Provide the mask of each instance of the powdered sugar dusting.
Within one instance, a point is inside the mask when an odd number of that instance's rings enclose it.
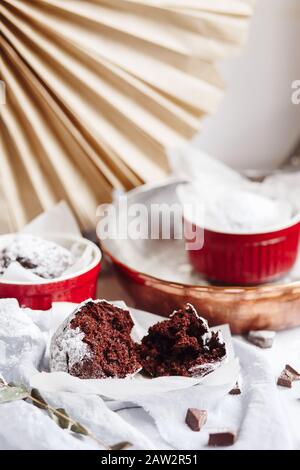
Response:
[[[221,196],[212,200],[207,202],[206,219],[205,226],[218,230],[224,230],[230,232],[238,232],[242,233],[247,232],[254,233],[258,231],[286,224],[291,221],[293,214],[292,207],[287,201],[275,200],[264,195],[238,188],[230,191],[224,191]]]
[[[82,341],[85,335],[79,328],[74,329],[66,327],[60,329],[53,339],[51,346],[51,371],[60,371],[67,372],[76,364],[80,362],[85,358],[91,357],[91,353],[87,344]],[[68,325],[70,321],[68,318]]]
[[[96,302],[102,302],[100,301],[89,298],[78,305],[74,310],[64,321],[59,327],[52,338],[50,348],[50,367],[51,371],[56,371],[69,372],[74,365],[80,362],[85,358],[91,358],[91,352],[89,347],[83,340],[85,336],[84,332],[81,331],[79,327],[75,328],[70,327],[71,322],[84,305],[91,301]]]
[[[24,267],[33,273],[45,279],[51,279],[59,277],[63,274],[64,271],[74,263],[73,257],[70,251],[63,247],[55,243],[36,236],[32,236],[27,234],[18,234],[9,245],[4,248],[0,254],[0,274],[3,274],[6,268],[13,262],[18,262]]]

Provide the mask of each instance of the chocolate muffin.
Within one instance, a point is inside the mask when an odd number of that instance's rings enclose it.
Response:
[[[3,274],[8,267],[13,262],[17,262],[23,266],[23,267],[38,276],[45,279],[53,279],[61,276],[66,269],[74,263],[73,257],[70,251],[63,247],[55,243],[36,236],[25,234],[18,234],[0,253],[0,275]]]
[[[140,361],[143,367],[143,370],[153,377],[166,376],[181,376],[196,377],[203,376],[209,373],[219,366],[226,356],[226,348],[220,332],[211,332],[208,327],[206,320],[199,316],[196,310],[191,304],[187,304],[184,308],[175,312],[170,315],[169,319],[158,323],[151,327],[147,335],[143,338],[141,343],[138,347]]]
[[[89,299],[80,305],[66,320],[59,328],[52,338],[50,349],[50,363],[51,371],[62,371],[83,379],[95,379],[113,377],[124,378],[133,374],[141,369],[136,350],[136,346],[131,337],[132,328],[134,324],[129,311],[116,307],[104,300],[95,300]]]

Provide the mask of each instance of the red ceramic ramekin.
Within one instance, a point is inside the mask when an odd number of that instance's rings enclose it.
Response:
[[[97,285],[97,280],[100,269],[102,255],[100,250],[95,244],[88,240],[81,237],[56,235],[51,235],[46,238],[66,247],[70,247],[72,243],[80,243],[85,247],[90,246],[92,253],[92,261],[87,267],[76,273],[64,276],[58,279],[38,284],[30,282],[17,282],[0,280],[0,298],[16,298],[22,307],[28,307],[33,309],[44,310],[51,308],[52,302],[63,301],[79,303],[90,297],[95,298]],[[14,236],[14,234],[0,236],[0,249],[4,247]]]
[[[188,250],[188,255],[191,263],[198,272],[206,279],[215,282],[230,285],[238,285],[242,286],[260,284],[280,279],[290,271],[296,260],[298,252],[300,229],[300,223],[298,219],[289,226],[265,233],[233,234],[204,229],[204,247],[194,250]],[[193,232],[199,236],[202,228],[185,219],[186,228],[189,234]]]

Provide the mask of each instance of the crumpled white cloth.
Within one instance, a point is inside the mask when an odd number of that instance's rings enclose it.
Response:
[[[52,311],[34,311],[27,309],[21,310],[16,299],[0,299],[0,373],[7,382],[11,382],[28,385],[30,377],[40,369],[47,354],[47,345],[52,332],[58,321],[63,320],[66,314],[66,309],[56,312],[62,318],[53,318]],[[79,436],[60,429],[45,412],[24,401],[17,401],[12,403],[0,404],[0,449],[82,449],[101,448],[92,439]],[[73,419],[77,420],[91,431],[101,440],[110,445],[123,441],[131,442],[134,449],[147,448],[152,449],[151,441],[137,429],[126,422],[119,416],[107,407],[101,397],[96,396],[63,392],[54,393],[42,393],[51,406],[64,408]]]
[[[130,441],[135,449],[207,449],[208,432],[226,428],[237,432],[238,436],[237,443],[230,449],[291,449],[298,446],[300,439],[297,426],[291,427],[292,414],[288,397],[292,396],[295,402],[299,388],[297,383],[292,391],[295,395],[288,395],[289,390],[280,390],[275,379],[291,355],[281,360],[282,346],[275,346],[274,351],[262,351],[237,337],[234,341],[234,346],[242,367],[242,395],[235,396],[227,395],[209,406],[208,413],[208,422],[200,433],[193,432],[183,423],[187,407],[207,408],[206,400],[196,387],[190,389],[165,393],[159,397],[144,396],[134,398],[132,403],[105,401],[97,395],[63,392],[42,392],[45,397],[52,406],[65,408],[69,415],[87,427],[100,439],[111,445],[121,441]],[[34,370],[43,368],[43,360],[47,362],[47,344],[49,335],[60,321],[65,317],[65,308],[56,308],[56,318],[51,312],[41,312],[29,310],[20,311],[15,299],[0,300],[0,310],[9,309],[10,316],[0,314],[0,372],[7,381],[28,383],[28,379]],[[44,412],[23,401],[0,404],[0,449],[83,449],[100,448],[92,439],[74,435],[59,428]],[[289,337],[289,343],[295,358],[299,343],[294,343],[297,336],[293,329],[293,335]],[[143,312],[138,312],[141,324],[143,323]],[[276,367],[274,370],[274,353],[276,358]]]
[[[254,449],[258,450],[269,449],[277,450],[290,449],[294,448],[294,439],[291,432],[289,422],[285,414],[280,398],[273,371],[269,362],[262,351],[240,339],[234,339],[234,345],[236,353],[240,360],[242,368],[242,395],[226,395],[212,407],[208,407],[205,398],[199,398],[197,389],[190,390],[188,394],[180,392],[172,392],[158,400],[154,397],[137,399],[134,401],[151,415],[167,447],[184,450],[201,449],[210,449],[207,445],[209,432],[213,432],[226,429],[235,431],[238,436],[236,443],[229,449]],[[185,413],[188,407],[208,409],[208,421],[200,433],[192,432],[184,424]],[[130,409],[131,404],[115,403],[109,405],[114,409],[128,408],[119,413],[134,425],[140,425],[142,415],[146,418],[141,410]],[[149,436],[155,435],[155,431],[150,429]]]

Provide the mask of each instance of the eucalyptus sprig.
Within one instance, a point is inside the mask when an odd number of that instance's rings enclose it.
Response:
[[[89,430],[77,421],[70,417],[64,408],[55,408],[48,404],[41,394],[38,389],[29,390],[23,385],[7,384],[0,376],[0,404],[21,400],[27,400],[31,401],[33,405],[48,412],[48,414],[53,421],[62,429],[66,429],[75,433],[87,436],[95,441],[107,450],[123,450],[131,446],[131,444],[127,442],[120,442],[113,446],[109,446],[104,442],[99,439]]]

